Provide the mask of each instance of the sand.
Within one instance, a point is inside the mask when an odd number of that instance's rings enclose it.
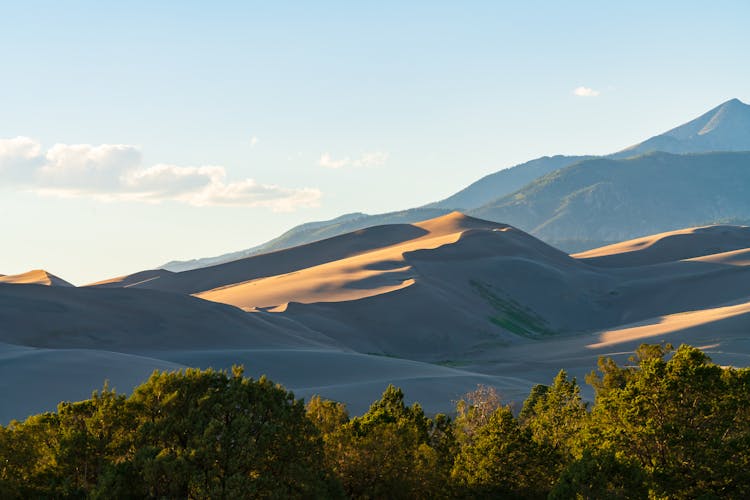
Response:
[[[573,255],[575,258],[583,260],[592,265],[607,267],[618,267],[641,266],[665,262],[669,262],[731,251],[750,247],[750,227],[742,226],[712,225],[667,232],[614,244]]]
[[[51,286],[73,287],[72,284],[44,270],[33,270],[22,274],[6,276],[7,275],[0,275],[0,283],[15,284],[29,284]]]
[[[396,291],[414,284],[412,267],[405,262],[405,254],[413,251],[434,249],[444,245],[455,243],[465,231],[475,227],[490,229],[502,226],[454,213],[423,223],[414,224],[415,228],[423,230],[423,234],[415,238],[384,247],[377,248],[338,260],[275,276],[247,281],[210,290],[195,295],[203,299],[230,304],[248,310],[284,306],[276,310],[283,311],[289,302],[303,303],[352,301]],[[366,246],[378,247],[374,242]]]
[[[290,249],[188,272],[146,271],[81,288],[32,284],[17,286],[21,282],[55,284],[54,276],[41,272],[0,284],[0,364],[1,422],[54,408],[56,401],[83,398],[109,378],[120,390],[129,391],[155,368],[172,369],[189,366],[226,368],[243,363],[249,376],[267,375],[304,397],[316,394],[346,402],[354,414],[363,412],[390,382],[403,388],[409,401],[419,400],[429,412],[451,411],[455,400],[481,383],[496,386],[506,400],[520,403],[534,384],[549,383],[561,368],[582,381],[602,354],[624,363],[641,342],[689,343],[702,347],[721,365],[750,365],[750,236],[746,227],[714,226],[673,231],[569,256],[513,227],[454,214],[411,225],[380,226]]]

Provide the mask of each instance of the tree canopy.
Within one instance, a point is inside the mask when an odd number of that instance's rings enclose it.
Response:
[[[750,498],[750,369],[718,366],[700,349],[684,345],[674,351],[670,346],[642,345],[625,367],[606,357],[586,379],[596,390],[592,406],[582,400],[579,384],[562,370],[549,386],[535,385],[517,415],[492,387],[480,386],[458,401],[454,419],[444,414],[428,416],[418,404],[407,405],[403,391],[390,385],[364,415],[351,417],[343,403],[312,397],[306,405],[281,386],[266,379],[244,378],[241,367],[228,372],[211,370],[157,371],[128,397],[105,387],[84,401],[61,403],[56,410],[0,427],[0,498],[553,498]]]

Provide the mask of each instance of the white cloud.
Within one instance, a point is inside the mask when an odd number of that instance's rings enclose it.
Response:
[[[199,206],[210,205],[237,206],[266,207],[278,212],[289,212],[301,207],[318,207],[321,196],[319,189],[311,188],[292,189],[273,185],[260,184],[252,179],[247,179],[242,181],[227,183],[220,182],[210,184],[190,197],[189,203]]]
[[[43,163],[41,145],[36,141],[27,137],[18,137],[10,139],[0,139],[0,177],[6,182],[14,183],[27,181],[33,177],[35,169]]]
[[[39,186],[51,189],[68,190],[82,194],[117,191],[120,185],[120,178],[129,171],[139,168],[141,161],[141,154],[139,149],[133,146],[125,145],[105,145],[95,146],[84,144],[72,145],[56,144],[46,152],[44,164],[36,172],[36,180]]]
[[[222,182],[226,175],[225,168],[218,166],[186,167],[164,164],[158,164],[150,167],[137,169],[127,172],[121,179],[123,185],[127,190],[141,193],[146,197],[158,199],[175,197],[195,192],[204,188],[209,184]]]
[[[11,139],[0,139],[0,166],[2,166],[5,160],[16,158],[29,159],[37,157],[41,154],[41,145],[36,141],[28,137],[19,136]]]
[[[573,94],[577,96],[584,97],[598,97],[601,93],[600,91],[592,89],[593,88],[583,86],[579,86],[573,90]]]
[[[143,166],[140,148],[128,145],[76,145],[56,144],[45,152],[39,142],[25,137],[0,140],[0,183],[24,186],[40,194],[68,197],[88,197],[103,200],[125,200],[149,202],[176,201],[198,206],[209,205],[263,207],[278,211],[290,211],[296,208],[318,206],[322,192],[313,188],[289,188],[258,183],[252,179],[229,181],[226,169],[221,166],[181,166],[166,164]]]
[[[329,153],[324,153],[321,157],[319,161],[319,165],[327,168],[336,169],[348,166],[351,162],[350,158],[346,158],[338,160],[334,160]]]
[[[252,136],[249,141],[250,145],[251,148],[258,144],[259,140],[260,139],[256,136]]]
[[[319,190],[312,188],[291,189],[273,185],[260,184],[251,178],[233,182],[226,182],[226,170],[220,166],[185,167],[163,164],[159,164],[151,167],[130,172],[123,180],[126,186],[145,200],[173,199],[197,206],[207,206],[211,205],[261,207],[269,208],[275,211],[292,211],[296,208],[318,206],[322,194]]]
[[[328,168],[335,169],[347,167],[361,167],[380,166],[386,163],[388,157],[388,153],[376,151],[362,154],[359,158],[354,159],[347,157],[336,160],[328,153],[322,154],[319,160],[319,165]]]

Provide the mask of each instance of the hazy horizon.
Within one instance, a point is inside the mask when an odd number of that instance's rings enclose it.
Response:
[[[0,126],[0,208],[3,238],[1,275],[42,268],[78,285],[156,266],[170,260],[198,258],[244,249],[268,240],[298,224],[354,212],[376,213],[412,207],[445,198],[486,174],[547,154],[610,154],[683,123],[734,97],[749,103],[750,68],[741,63],[750,40],[745,24],[750,6],[737,0],[699,9],[674,8],[683,4],[637,2],[604,10],[591,1],[569,5],[526,4],[512,7],[486,2],[450,5],[384,3],[366,7],[334,2],[300,6],[232,3],[175,5],[138,2],[117,6],[83,2],[61,5],[45,1],[5,6],[0,25],[4,69],[2,102],[5,118]]]

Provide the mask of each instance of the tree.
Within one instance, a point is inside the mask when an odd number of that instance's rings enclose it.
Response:
[[[306,406],[306,412],[307,416],[321,433],[324,437],[333,433],[349,421],[349,415],[345,405],[341,403],[329,400],[324,400],[319,396],[315,394],[308,402]]]
[[[463,445],[469,444],[472,440],[477,430],[486,425],[492,416],[498,409],[502,407],[501,398],[494,387],[479,384],[475,390],[464,395],[456,404],[456,429],[458,441]]]
[[[583,401],[580,394],[580,388],[575,379],[569,380],[565,371],[561,370],[555,378],[551,386],[538,385],[533,388],[519,415],[519,419],[522,426],[530,430],[535,441],[539,444],[549,446],[559,454],[561,465],[569,463],[577,451],[579,436],[586,423],[587,413],[587,406]]]
[[[571,463],[563,472],[549,496],[549,500],[566,500],[575,498],[585,500],[632,500],[644,499],[648,497],[647,477],[641,467],[633,461],[617,457],[611,450],[595,451],[585,449],[581,458]]]
[[[52,492],[47,488],[49,476],[54,476],[54,468],[56,464],[49,453],[46,453],[43,436],[49,435],[46,431],[49,427],[44,422],[53,414],[46,414],[27,418],[28,428],[16,421],[11,422],[7,428],[0,426],[0,498],[16,499],[32,497],[52,496]],[[29,432],[33,427],[36,432]]]
[[[106,382],[101,392],[95,391],[90,399],[76,403],[63,402],[58,405],[56,422],[59,445],[55,453],[59,468],[58,474],[65,478],[63,489],[65,495],[82,495],[93,490],[107,466],[120,460],[132,451],[127,440],[127,435],[133,427],[133,416],[126,406],[126,396],[116,394]]]
[[[545,498],[550,489],[555,478],[554,472],[547,466],[550,451],[533,440],[530,431],[521,427],[513,415],[510,408],[506,406],[497,409],[485,424],[476,429],[472,441],[464,445],[456,459],[452,475],[457,484],[459,495],[471,498]]]
[[[293,394],[263,378],[257,381],[242,377],[242,369],[234,369],[231,377],[224,372],[189,369],[176,372],[155,372],[146,383],[137,388],[127,402],[135,413],[136,431],[132,436],[135,453],[112,468],[98,492],[102,496],[118,496],[125,493],[146,497],[223,498],[241,498],[267,496],[295,498],[328,496],[335,491],[335,486],[323,463],[322,444],[318,431],[306,417],[302,402],[295,400]]]
[[[633,361],[637,366],[621,368],[610,360],[601,360],[599,364],[601,375],[592,374],[589,378],[596,391],[596,404],[592,413],[592,425],[589,446],[601,449],[610,449],[626,459],[635,461],[649,474],[656,494],[673,498],[720,497],[742,498],[750,496],[750,420],[747,415],[750,410],[750,371],[719,367],[700,350],[686,345],[680,346],[669,360],[664,359],[672,351],[669,347],[643,345],[639,348]]]
[[[451,458],[443,455],[453,449],[453,436],[449,419],[443,415],[439,415],[433,420],[427,418],[418,403],[408,408],[404,403],[403,391],[389,385],[380,399],[372,404],[368,412],[343,425],[331,435],[326,448],[330,461],[342,483],[347,495],[352,498],[403,498],[428,497],[437,498],[447,496]]]

